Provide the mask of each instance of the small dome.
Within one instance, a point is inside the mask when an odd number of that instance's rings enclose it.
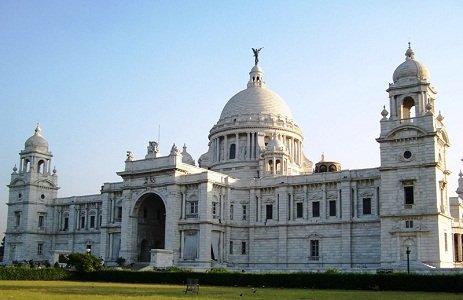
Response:
[[[339,162],[333,161],[326,161],[324,155],[322,153],[321,160],[315,164],[315,171],[314,173],[336,172],[341,171],[341,165]]]
[[[25,143],[25,150],[36,150],[48,152],[48,143],[46,139],[41,135],[41,130],[39,126],[37,126],[35,130],[35,131],[34,135],[27,139]]]
[[[415,59],[415,54],[413,50],[409,47],[405,54],[406,58],[404,62],[397,67],[393,74],[393,82],[395,83],[402,79],[407,79],[430,80],[430,73],[426,66]]]
[[[274,138],[267,144],[266,149],[268,151],[285,151],[286,149],[286,148],[283,142]]]
[[[187,164],[194,165],[195,165],[195,162],[192,157],[187,151],[186,149],[187,149],[186,145],[183,146],[183,151],[181,152],[182,158],[182,162]]]

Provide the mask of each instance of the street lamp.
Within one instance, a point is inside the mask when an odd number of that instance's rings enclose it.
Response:
[[[92,249],[88,248],[86,250],[87,255],[90,255],[91,254],[91,250]]]
[[[411,251],[407,245],[406,251],[407,259],[407,272],[409,275],[410,271],[410,253]]]

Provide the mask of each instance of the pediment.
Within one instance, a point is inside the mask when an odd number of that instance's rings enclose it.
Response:
[[[46,188],[53,188],[56,186],[53,183],[47,180],[40,180],[35,182],[35,185]]]
[[[20,186],[24,185],[25,183],[25,181],[21,179],[17,179],[13,180],[10,184],[9,187]]]
[[[420,128],[416,126],[410,125],[406,125],[408,126],[402,126],[395,129],[390,132],[386,137],[388,139],[403,139],[416,138],[424,135],[427,134],[425,131]]]

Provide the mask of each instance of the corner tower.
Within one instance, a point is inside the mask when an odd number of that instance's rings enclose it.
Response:
[[[267,88],[264,78],[264,73],[259,64],[258,56],[260,49],[254,49],[255,63],[250,72],[246,89],[238,93],[230,99],[224,107],[217,123],[211,128],[209,136],[209,151],[199,158],[199,166],[224,173],[239,178],[255,178],[267,176],[288,175],[311,173],[312,169],[312,162],[305,157],[303,151],[303,134],[299,127],[294,121],[289,107],[281,97]],[[283,145],[285,166],[278,172],[271,171],[275,161],[266,159],[274,149],[267,149],[267,145],[271,142]],[[279,161],[283,166],[283,158]],[[265,156],[267,150],[269,155]]]
[[[25,148],[20,153],[20,158],[19,169],[15,166],[11,175],[11,180],[9,185],[8,216],[6,234],[5,261],[10,264],[18,258],[22,258],[26,257],[33,260],[48,260],[50,257],[51,241],[48,236],[52,229],[52,212],[50,205],[57,195],[58,188],[56,170],[51,168],[52,153],[48,151],[48,143],[41,133],[41,129],[37,125],[34,135],[29,138],[25,143]]]
[[[393,83],[389,84],[389,112],[384,108],[382,114],[380,138],[376,139],[380,145],[381,161],[380,171],[381,177],[380,197],[381,233],[381,263],[385,267],[403,264],[406,259],[406,251],[410,249],[410,259],[416,268],[428,265],[438,267],[452,267],[451,222],[447,192],[447,176],[449,172],[446,167],[447,151],[450,144],[443,121],[443,117],[435,112],[436,89],[430,85],[430,74],[426,66],[416,60],[414,51],[409,46],[405,54],[405,61],[397,67],[393,75]]]

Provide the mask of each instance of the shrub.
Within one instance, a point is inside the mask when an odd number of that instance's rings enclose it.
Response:
[[[125,264],[126,259],[122,257],[118,257],[116,261],[119,267],[123,267]]]
[[[94,256],[89,254],[76,253],[72,253],[68,255],[68,261],[67,263],[69,267],[73,267],[77,271],[81,273],[82,272],[91,272],[100,270],[102,266],[101,265],[100,260]]]

